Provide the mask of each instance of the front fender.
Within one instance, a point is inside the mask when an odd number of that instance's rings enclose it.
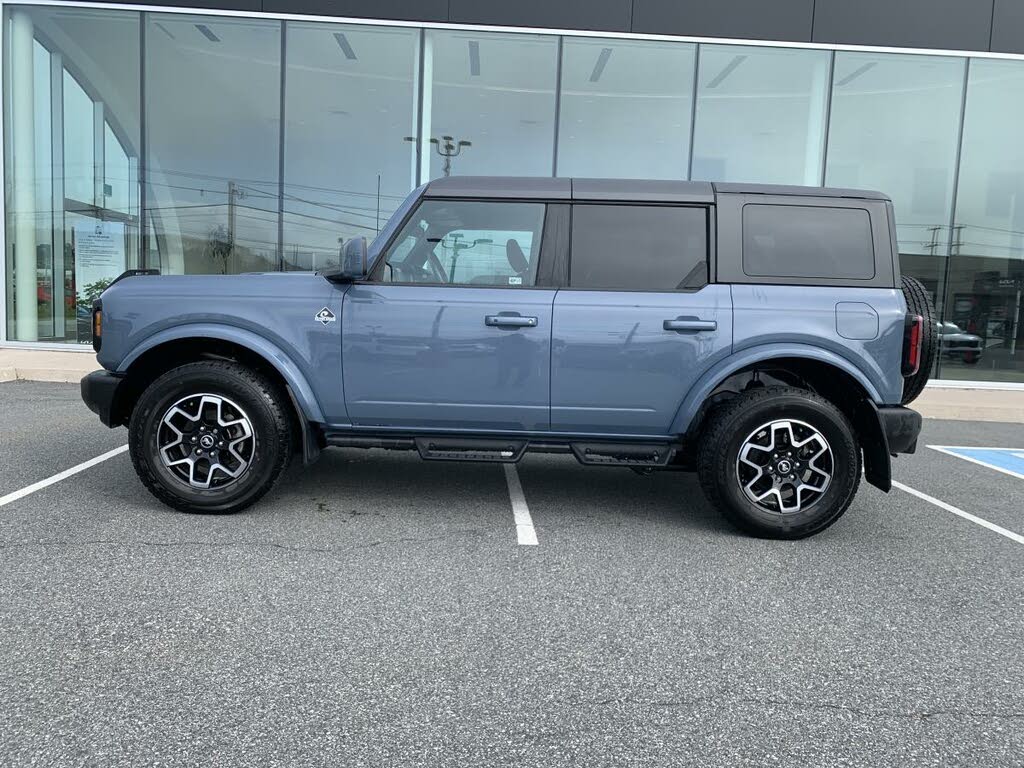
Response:
[[[307,420],[322,423],[326,421],[316,395],[307,378],[291,358],[276,345],[260,335],[241,328],[213,323],[196,323],[177,326],[160,331],[146,338],[132,349],[118,364],[116,371],[122,374],[144,353],[164,343],[185,339],[216,339],[237,344],[261,356],[280,373],[292,391]]]
[[[672,423],[671,434],[683,434],[688,430],[703,403],[719,383],[737,371],[759,362],[785,357],[810,359],[832,365],[853,377],[865,390],[873,401],[882,402],[878,389],[865,374],[847,359],[831,351],[804,344],[778,343],[751,347],[736,353],[721,361],[705,373],[690,389],[685,396]]]

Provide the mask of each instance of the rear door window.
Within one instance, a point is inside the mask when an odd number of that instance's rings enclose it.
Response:
[[[864,208],[757,204],[745,204],[742,210],[742,272],[751,277],[872,279],[875,275],[875,261],[872,232],[869,213]]]
[[[584,204],[573,205],[569,286],[575,288],[602,290],[672,291],[698,288],[706,284],[708,277],[708,212],[704,207]]]

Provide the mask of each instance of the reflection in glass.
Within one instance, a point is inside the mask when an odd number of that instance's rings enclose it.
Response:
[[[447,165],[452,175],[525,175],[548,176],[552,175],[557,47],[556,38],[548,36],[494,34],[475,32],[446,32],[427,30],[424,57],[423,131],[419,132],[423,164],[422,180],[444,176]]]
[[[699,50],[699,77],[694,135],[692,179],[820,185],[830,54],[820,51],[713,45],[702,45]]]
[[[337,263],[342,242],[363,235],[371,240],[416,183],[415,144],[403,140],[415,131],[417,46],[419,35],[417,30],[330,24],[289,23],[287,27],[287,66],[285,90],[285,151],[283,248],[285,269],[319,269]]]
[[[159,264],[149,263],[167,273],[235,273],[278,268],[278,204],[281,22],[219,17],[148,14],[146,34],[146,204],[154,227]]]
[[[685,179],[687,175],[695,46],[689,44],[642,42],[594,38],[566,38],[563,47],[557,175],[620,178]]]
[[[6,201],[6,292],[9,338],[24,341],[90,341],[89,325],[80,323],[95,295],[128,266],[137,266],[138,214],[137,164],[139,120],[139,13],[61,7],[22,7],[4,6],[5,126],[7,130]],[[86,233],[80,244],[75,232]]]
[[[1024,122],[1024,62],[972,59],[970,63],[954,231],[945,304],[945,319],[967,334],[981,339],[981,349],[976,353],[965,344],[964,336],[952,337],[943,349],[942,375],[949,378],[1024,381],[1024,222],[1024,143],[1021,138],[1021,126]]]
[[[903,271],[920,279],[929,291],[941,313],[954,172],[965,63],[963,59],[946,57],[836,52],[827,153],[826,185],[875,189],[891,196],[895,209],[898,241]]]

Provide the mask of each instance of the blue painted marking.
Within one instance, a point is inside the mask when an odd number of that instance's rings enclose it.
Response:
[[[937,450],[963,458],[1015,476],[1024,479],[1024,449],[979,448],[934,446]]]

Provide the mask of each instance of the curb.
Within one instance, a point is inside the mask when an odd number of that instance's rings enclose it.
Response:
[[[0,369],[0,383],[14,381],[30,381],[54,383],[79,383],[85,373],[77,371],[70,371],[65,369],[23,368],[6,367]]]

